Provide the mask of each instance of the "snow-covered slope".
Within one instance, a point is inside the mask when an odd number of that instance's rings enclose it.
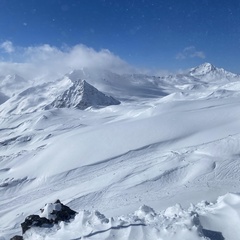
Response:
[[[0,235],[3,239],[20,233],[20,224],[27,216],[38,212],[42,205],[59,199],[80,213],[71,226],[60,225],[58,231],[53,230],[53,235],[41,239],[70,239],[78,237],[77,227],[88,235],[91,231],[100,233],[87,237],[91,239],[135,239],[159,239],[207,239],[200,227],[218,233],[227,240],[238,240],[239,236],[232,237],[237,230],[225,221],[220,221],[221,216],[227,217],[234,213],[234,222],[238,223],[239,205],[239,195],[229,194],[213,205],[198,204],[193,210],[169,210],[165,216],[165,209],[180,202],[184,209],[188,209],[190,203],[197,203],[203,200],[215,202],[219,195],[224,195],[228,192],[240,193],[240,173],[239,169],[240,153],[240,87],[238,75],[232,75],[215,67],[210,67],[200,71],[201,65],[196,75],[191,69],[189,73],[167,76],[149,76],[140,74],[128,75],[120,75],[106,71],[89,74],[85,73],[84,79],[105,93],[115,96],[122,96],[120,105],[113,105],[102,108],[88,108],[83,111],[73,108],[45,108],[59,98],[68,104],[65,106],[74,106],[82,100],[83,85],[77,79],[82,79],[83,70],[71,72],[56,81],[34,86],[10,98],[0,106]],[[156,216],[148,223],[142,210],[137,214],[126,217],[144,204],[150,206],[155,210]],[[105,214],[110,223],[105,225],[93,213],[98,210]],[[140,215],[144,217],[139,223],[148,225],[128,228]],[[85,225],[92,215],[98,224]],[[200,215],[192,219],[191,211]],[[218,77],[209,79],[216,71]],[[123,223],[118,219],[124,214]],[[91,86],[84,82],[87,88]]]
[[[82,110],[87,108],[91,106],[94,107],[101,107],[120,104],[120,102],[112,97],[108,96],[101,92],[91,85],[84,80],[74,81],[74,82],[66,76],[56,81],[33,86],[8,99],[8,101],[5,100],[4,104],[0,107],[0,111],[2,115],[7,114],[19,114],[28,113],[36,111],[40,111],[44,109],[70,107],[74,107]]]
[[[16,94],[10,98],[0,106],[0,112],[2,116],[8,114],[6,115],[13,114],[21,114],[28,113],[40,110],[44,108],[47,104],[49,104],[54,101],[54,100],[58,95],[63,93],[67,88],[72,85],[72,83],[69,79],[65,78],[64,77],[61,81],[57,81],[51,82],[46,83],[30,87],[21,92],[17,94]]]

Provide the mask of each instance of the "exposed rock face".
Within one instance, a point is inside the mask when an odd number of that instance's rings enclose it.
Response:
[[[84,80],[79,80],[75,82],[74,82],[72,86],[68,89],[53,102],[47,107],[64,108],[70,108],[72,107],[77,108],[83,110],[91,106],[96,107],[100,107],[112,105],[116,105],[120,104],[120,102],[112,97],[106,95],[88,83]]]
[[[73,210],[66,206],[61,203],[59,199],[54,203],[46,204],[42,210],[41,208],[41,212],[40,216],[38,215],[29,215],[21,225],[23,234],[27,231],[32,227],[49,228],[53,227],[55,223],[56,224],[62,221],[67,222],[74,218],[77,213]],[[17,235],[10,239],[13,240],[21,240],[24,238],[21,236],[17,236]]]
[[[41,212],[40,216],[49,220],[54,223],[57,223],[61,221],[65,221],[66,222],[74,218],[77,213],[68,207],[64,205],[59,201],[61,200],[58,200],[54,203],[46,204],[44,208],[40,210],[42,211]]]
[[[10,239],[11,240],[23,240],[23,237],[18,235],[15,236]]]
[[[53,226],[53,225],[52,221],[48,220],[47,218],[41,217],[38,215],[30,215],[30,217],[29,215],[21,225],[22,228],[22,232],[23,234],[32,227],[41,227],[48,228]]]

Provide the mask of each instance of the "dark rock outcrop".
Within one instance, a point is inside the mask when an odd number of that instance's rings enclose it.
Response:
[[[39,215],[32,215],[28,216],[25,220],[21,225],[22,229],[22,231],[23,235],[26,231],[32,227],[41,227],[48,228],[53,226],[53,222],[50,220],[44,217],[40,217]]]
[[[74,218],[77,213],[78,212],[76,212],[60,202],[60,200],[57,200],[56,202],[48,204],[45,205],[43,209],[40,209],[41,213],[39,217],[39,215],[31,215],[27,217],[23,223],[21,223],[22,233],[23,234],[27,231],[32,227],[49,228],[53,227],[55,223],[56,224],[62,221],[67,222]],[[13,237],[9,240],[23,240],[22,236],[17,235]]]
[[[56,204],[60,205],[58,207],[58,209],[53,210],[52,213],[50,213],[52,221],[55,223],[62,221],[68,222],[70,220],[74,218],[77,213],[77,212],[74,211],[67,206],[61,203],[60,200],[58,200],[53,204],[57,205]],[[44,212],[44,209],[43,210]]]
[[[23,240],[23,237],[18,235],[15,236],[10,239],[11,240]]]

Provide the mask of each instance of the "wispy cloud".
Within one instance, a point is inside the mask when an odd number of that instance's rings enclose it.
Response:
[[[22,47],[13,45],[11,41],[6,41],[0,45],[0,51],[1,47],[5,52],[11,53],[11,59],[9,60],[8,54],[2,55],[0,62],[0,75],[11,74],[16,73],[27,79],[36,79],[40,81],[40,79],[52,81],[75,69],[82,69],[84,68],[109,70],[113,72],[122,74],[127,73],[137,73],[157,75],[165,75],[171,73],[168,71],[163,69],[143,68],[144,67],[138,68],[131,65],[107,49],[96,50],[81,44],[76,45],[71,47],[67,46],[57,47],[46,44],[35,46]]]
[[[6,52],[11,53],[12,58],[11,62],[2,60],[0,63],[0,74],[8,74],[13,72],[28,77],[34,77],[42,75],[47,76],[53,80],[52,78],[56,78],[74,69],[89,68],[93,68],[109,70],[119,73],[125,73],[133,71],[135,69],[122,59],[107,49],[103,49],[98,51],[94,49],[81,44],[76,45],[72,47],[64,46],[60,48],[46,44],[38,46],[21,47],[15,46],[10,41],[6,41],[0,45],[0,47]]]
[[[176,56],[175,58],[178,60],[182,60],[190,58],[198,58],[205,59],[206,57],[205,53],[202,51],[198,51],[195,46],[189,46],[185,48],[184,47],[183,51],[179,52]]]
[[[11,53],[15,51],[15,49],[12,42],[10,41],[7,41],[3,42],[0,46],[0,47],[3,51],[7,53]]]

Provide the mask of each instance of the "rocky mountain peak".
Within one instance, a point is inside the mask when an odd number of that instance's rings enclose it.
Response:
[[[120,104],[120,102],[112,97],[106,95],[87,82],[87,81],[78,79],[80,80],[75,81],[72,86],[65,91],[61,95],[57,97],[51,105],[52,107],[59,108],[72,108],[70,107],[77,108],[83,110],[91,106],[96,107],[100,107],[112,105],[116,105]]]

